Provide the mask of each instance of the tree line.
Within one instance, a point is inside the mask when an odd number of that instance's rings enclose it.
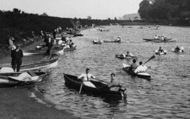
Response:
[[[142,19],[146,21],[163,24],[180,25],[190,25],[190,0],[144,0],[140,3],[139,8],[139,10],[138,11]]]
[[[9,36],[14,36],[17,42],[23,42],[23,38],[25,41],[29,38],[33,37],[34,33],[35,35],[39,35],[41,30],[52,33],[55,28],[60,27],[63,29],[70,28],[74,28],[76,24],[76,23],[82,27],[84,28],[92,26],[92,24],[96,26],[100,25],[104,25],[117,24],[124,25],[131,24],[132,22],[128,20],[107,19],[103,20],[98,19],[94,19],[87,17],[86,19],[76,18],[68,18],[52,17],[47,15],[49,14],[45,13],[41,14],[42,15],[36,14],[27,13],[16,8],[15,8],[11,11],[1,11],[0,9],[0,49],[3,47],[8,48],[8,40]]]

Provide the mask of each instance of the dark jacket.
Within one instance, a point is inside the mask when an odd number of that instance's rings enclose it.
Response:
[[[23,51],[19,49],[18,51],[14,50],[11,52],[11,56],[12,58],[15,62],[22,61],[23,53]]]

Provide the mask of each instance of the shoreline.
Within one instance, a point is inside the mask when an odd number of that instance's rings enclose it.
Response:
[[[36,101],[34,98],[30,97],[31,92],[29,90],[22,87],[14,88],[1,88],[0,91],[1,95],[0,98],[1,101],[0,106],[0,115],[2,119],[17,119],[15,118],[22,119],[56,119],[64,119],[62,118],[71,119],[80,119],[79,117],[75,117],[70,113],[67,112],[63,110],[58,110],[52,106],[48,107],[48,105],[43,104]]]
[[[0,101],[1,99],[0,106],[0,115],[2,119],[49,119],[55,119],[53,118],[60,119],[64,119],[62,118],[69,119],[80,119],[79,117],[75,117],[72,113],[70,113],[65,110],[59,110],[55,108],[53,104],[45,104],[38,102],[36,98],[43,101],[44,100],[42,95],[38,91],[32,91],[35,89],[23,87],[1,87],[0,90],[1,95],[0,96]],[[11,59],[9,54],[3,53],[5,54],[0,54],[0,55],[2,58],[0,59],[1,63],[0,67],[1,66],[10,66],[10,63]],[[45,56],[41,55],[43,56],[29,57],[24,57],[23,60],[23,64],[38,61],[44,58]],[[33,46],[35,46],[41,42],[43,42],[40,40],[38,40],[33,43],[24,47],[21,48],[24,50],[30,50],[36,47]],[[34,93],[36,97],[37,98],[31,96],[32,92],[33,93]]]

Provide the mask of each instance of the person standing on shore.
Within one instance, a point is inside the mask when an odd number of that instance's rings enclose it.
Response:
[[[46,54],[50,56],[51,54],[51,50],[53,46],[53,38],[50,37],[52,36],[48,36],[47,48],[48,48],[46,53],[48,53]]]
[[[20,67],[22,64],[23,52],[20,48],[20,45],[16,45],[16,49],[12,51],[14,52],[11,53],[12,61],[11,65],[12,63],[12,69],[13,67],[14,72],[19,72],[20,71]]]
[[[9,47],[11,51],[11,65],[14,71],[14,56],[16,47],[14,43],[15,39],[13,36],[10,36],[8,40]]]

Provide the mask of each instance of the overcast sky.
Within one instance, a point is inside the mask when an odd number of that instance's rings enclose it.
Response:
[[[0,10],[12,10],[13,8],[17,8],[29,13],[36,13],[41,14],[45,12],[49,15],[52,16],[66,17],[73,18],[75,17],[80,18],[87,18],[87,16],[91,16],[93,18],[104,19],[118,17],[122,17],[124,14],[137,13],[139,7],[139,3],[143,0],[0,0]]]

